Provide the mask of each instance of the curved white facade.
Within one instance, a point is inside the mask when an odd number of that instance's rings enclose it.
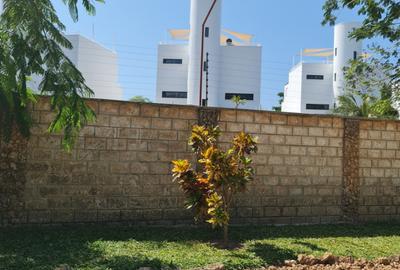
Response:
[[[355,22],[351,23],[344,23],[336,25],[334,29],[334,61],[333,74],[334,72],[333,85],[334,95],[335,99],[344,94],[345,81],[344,78],[344,68],[349,65],[350,61],[362,55],[362,42],[356,40],[349,37],[350,33],[356,28],[359,28],[362,24]]]
[[[207,33],[204,37],[203,59],[201,59],[202,49],[203,23],[212,7],[215,0],[191,0],[190,32],[189,47],[189,56],[190,54],[188,70],[188,104],[193,105],[199,105],[200,101],[200,89],[201,65],[202,61],[206,61],[206,55],[209,54],[210,61],[213,60],[213,63],[209,69],[208,106],[218,106],[218,85],[219,67],[220,43],[221,21],[221,4],[222,0],[217,0],[212,10],[205,26],[208,28]],[[206,87],[206,82],[205,73],[203,73],[202,99],[206,99],[206,95],[205,91]]]

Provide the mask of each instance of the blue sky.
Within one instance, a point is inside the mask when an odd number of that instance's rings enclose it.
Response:
[[[94,39],[105,46],[116,50],[119,56],[120,70],[120,82],[124,89],[125,100],[136,95],[141,95],[155,99],[157,43],[168,40],[167,30],[173,28],[189,28],[189,20],[190,0],[106,0],[106,4],[98,4],[97,9],[97,16],[91,17],[81,12],[79,23],[73,23],[69,16],[67,8],[63,5],[61,0],[53,0],[55,6],[62,20],[67,25],[67,33],[78,33]],[[278,103],[277,93],[281,91],[287,81],[288,72],[292,65],[292,60],[294,56],[298,55],[301,48],[333,48],[333,29],[328,26],[321,26],[323,0],[224,0],[222,24],[224,28],[255,35],[255,42],[263,45],[263,62],[261,100],[263,109],[269,109]],[[339,21],[356,21],[361,19],[353,12],[347,11],[341,11],[339,15]]]

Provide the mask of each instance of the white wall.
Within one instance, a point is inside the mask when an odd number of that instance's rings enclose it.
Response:
[[[68,37],[72,42],[76,42],[78,40],[77,52],[74,50],[70,52],[72,58],[76,58],[76,65],[83,75],[86,81],[87,85],[93,89],[95,93],[95,98],[121,100],[123,99],[123,91],[118,81],[118,57],[116,53],[108,49],[103,47],[99,44],[80,35],[69,35]]]
[[[205,61],[207,51],[215,59],[219,57],[220,51],[221,16],[221,4],[222,0],[217,0],[216,5],[214,6],[206,24],[209,29],[209,37],[204,37],[203,59],[201,58],[202,50],[203,31],[202,26],[204,21],[214,2],[214,0],[191,0],[190,21],[189,56],[190,55],[188,70],[188,79],[187,83],[188,95],[188,104],[195,105],[200,105],[200,82],[201,72],[203,72],[203,76],[202,99],[205,99],[205,83],[204,72],[200,70],[202,61]],[[218,100],[216,100],[217,95],[211,95],[209,98],[209,105],[213,106],[217,106]],[[212,69],[212,77],[218,77],[219,68],[215,65]],[[212,91],[213,94],[216,91]]]
[[[66,55],[75,65],[81,72],[85,79],[88,86],[93,90],[95,94],[92,98],[119,100],[123,100],[123,91],[118,81],[118,57],[116,53],[108,49],[103,47],[94,41],[88,39],[80,35],[65,35],[74,47],[70,50],[66,49],[63,51]],[[37,91],[42,80],[42,77],[38,76],[33,76],[29,85],[33,90]]]
[[[260,109],[261,74],[262,66],[262,46],[221,46],[220,67],[220,78],[216,81],[210,81],[210,85],[219,84],[210,89],[219,89],[218,98],[219,103],[218,104],[220,107],[231,108],[235,106],[231,101],[225,99],[225,93],[254,94],[254,101],[247,101],[245,105],[240,105],[240,108],[251,109]],[[210,60],[210,65],[214,64],[212,60]]]
[[[345,67],[349,66],[349,62],[354,59],[354,52],[356,52],[359,58],[362,54],[362,41],[357,41],[349,37],[350,33],[356,28],[360,27],[362,24],[355,22],[351,23],[347,23],[337,24],[334,29],[334,59],[333,74],[336,74],[336,80],[333,80],[333,87],[334,95],[336,99],[340,96],[344,94],[345,83],[344,72]]]
[[[302,74],[302,80],[301,113],[316,114],[329,114],[333,108],[333,89],[332,82],[333,78],[332,69],[333,68],[332,64],[322,63],[303,63]],[[312,110],[306,109],[306,104],[329,104],[329,110]],[[307,79],[307,74],[312,75],[323,75],[325,79],[321,80],[313,80]]]
[[[299,64],[292,68],[289,74],[289,78],[288,83],[285,87],[285,91],[284,99],[282,105],[282,112],[294,112],[301,113],[302,89],[302,80],[303,76],[302,71],[303,66],[301,62]]]
[[[287,112],[314,114],[329,114],[333,108],[333,102],[332,69],[332,64],[324,63],[300,63],[294,67],[289,74],[289,82],[286,87],[284,101],[282,105],[282,111]],[[325,104],[329,105],[329,110],[315,110],[307,109],[307,104]],[[307,75],[322,75],[324,80],[307,79]]]
[[[163,44],[158,46],[158,62],[157,85],[156,103],[177,104],[187,104],[187,99],[162,98],[162,91],[170,91],[187,92],[188,82],[188,62],[189,60],[188,45],[178,44]],[[162,59],[182,59],[182,64],[164,64]]]

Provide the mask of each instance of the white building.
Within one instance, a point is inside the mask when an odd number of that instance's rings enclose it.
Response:
[[[321,57],[333,57],[333,61],[328,61],[317,63],[307,63],[302,61],[290,70],[288,83],[285,87],[284,94],[284,100],[282,104],[282,111],[286,112],[290,112],[314,114],[328,114],[335,107],[337,98],[344,94],[345,81],[344,80],[344,68],[349,65],[350,60],[356,59],[362,55],[362,42],[350,38],[349,35],[354,29],[361,25],[357,23],[346,23],[336,25],[334,31],[334,49],[311,49],[303,51],[304,56]]]
[[[262,47],[251,43],[252,36],[221,29],[221,0],[191,0],[190,30],[174,30],[170,31],[173,38],[181,40],[188,40],[188,44],[160,44],[158,48],[158,65],[156,102],[160,103],[177,104],[186,104],[198,106],[205,105],[213,107],[234,107],[231,98],[236,95],[248,101],[241,108],[260,109],[261,67]],[[234,38],[229,39],[226,33]]]
[[[93,90],[94,94],[93,98],[119,100],[123,100],[123,91],[118,81],[118,56],[114,51],[104,47],[98,43],[87,38],[81,35],[75,34],[77,35],[66,35],[67,39],[72,43],[73,49],[65,49],[64,52],[66,55],[81,72],[86,81],[86,84]],[[37,90],[42,78],[38,76],[33,76],[30,87]]]

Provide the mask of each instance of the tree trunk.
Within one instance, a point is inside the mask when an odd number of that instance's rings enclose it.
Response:
[[[224,244],[225,248],[228,248],[229,246],[228,229],[228,225],[226,225],[228,224],[224,225],[223,230],[224,228]]]

